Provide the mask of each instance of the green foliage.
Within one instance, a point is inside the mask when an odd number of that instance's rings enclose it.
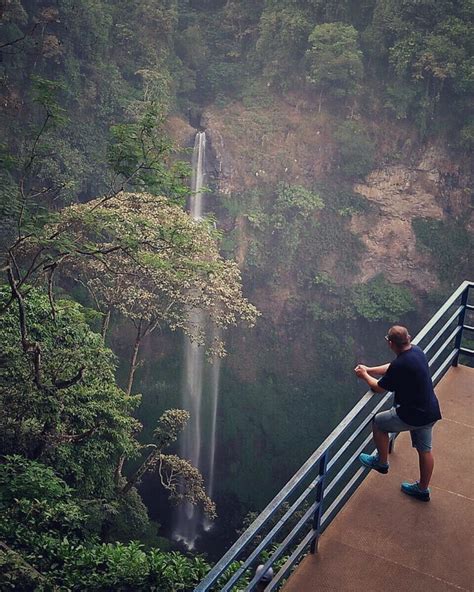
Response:
[[[272,245],[274,261],[273,265],[288,269],[294,265],[298,250],[305,241],[307,235],[317,231],[320,210],[325,206],[319,195],[301,186],[293,185],[279,184],[276,189],[276,194],[272,209],[266,225],[267,241]]]
[[[378,275],[367,283],[357,286],[353,290],[353,304],[355,309],[360,316],[370,321],[384,320],[390,322],[396,322],[404,315],[416,309],[414,298],[407,288],[388,283],[382,275]]]
[[[309,37],[310,48],[306,53],[308,69],[308,80],[318,88],[336,98],[346,97],[356,94],[363,75],[362,53],[359,48],[357,31],[350,25],[342,23],[326,23],[315,27]]]
[[[0,318],[1,356],[6,361],[0,375],[1,406],[0,415],[1,450],[5,453],[20,453],[32,457],[39,457],[52,466],[72,485],[88,495],[109,495],[113,489],[113,468],[110,461],[126,451],[131,454],[135,448],[133,433],[137,428],[137,422],[129,415],[138,403],[138,397],[129,397],[115,385],[114,375],[115,361],[112,352],[104,346],[101,336],[92,332],[86,323],[83,311],[77,303],[64,300],[56,303],[56,311],[53,318],[48,295],[31,287],[25,307],[26,318],[29,325],[29,337],[41,347],[41,386],[33,380],[31,356],[22,349],[16,306],[10,306]],[[75,376],[81,368],[83,378],[67,388],[58,388],[60,384]],[[1,301],[4,305],[10,295],[4,287],[0,293]]]
[[[454,3],[448,0],[419,2],[391,2],[380,0],[375,5],[372,21],[364,35],[367,54],[372,56],[380,74],[388,81],[388,87],[393,89],[401,85],[407,87],[407,95],[401,100],[405,105],[400,113],[409,115],[417,124],[423,136],[432,129],[436,116],[449,118],[450,126],[460,125],[468,110],[464,101],[452,102],[459,97],[466,98],[472,94],[472,50],[470,46],[472,35],[472,3],[468,0]]]
[[[5,457],[0,465],[0,537],[7,546],[0,549],[0,585],[3,590],[58,590],[107,592],[107,590],[172,592],[191,589],[201,580],[209,569],[206,563],[199,557],[189,559],[175,552],[164,553],[154,549],[146,551],[137,542],[127,543],[101,544],[96,537],[88,533],[85,527],[88,518],[84,503],[74,498],[74,492],[50,469],[36,462],[26,460],[18,456]]]
[[[471,152],[474,147],[474,121],[468,123],[461,128],[460,133],[460,138],[459,142],[462,147],[467,153]]]
[[[172,162],[173,145],[162,129],[164,118],[162,111],[158,104],[150,103],[136,123],[117,124],[111,127],[112,141],[109,146],[108,159],[113,171],[121,178],[124,185],[139,191],[146,191],[155,195],[163,195],[177,201],[183,201],[189,190],[185,182],[189,174],[189,167],[183,162]]]
[[[295,76],[301,69],[301,64],[307,44],[307,40],[311,29],[311,24],[307,10],[294,3],[277,3],[276,7],[270,3],[263,12],[260,21],[260,34],[256,46],[257,51],[261,59],[264,77],[278,88],[286,89],[290,88]]]
[[[58,93],[64,90],[64,86],[61,82],[50,80],[36,75],[31,77],[31,89],[33,102],[41,106],[57,125],[60,125],[66,122],[65,109],[59,105],[57,97]]]
[[[274,207],[274,214],[272,219],[273,225],[277,228],[282,228],[284,220],[291,223],[297,218],[308,219],[324,207],[324,203],[319,195],[301,186],[296,185],[294,186],[280,184],[277,189],[277,198]]]
[[[460,282],[471,277],[474,271],[472,264],[472,254],[474,250],[474,238],[461,221],[450,220],[446,221],[418,218],[411,221],[416,236],[417,244],[429,251],[435,263],[436,270],[441,280],[451,288],[457,287]]]
[[[337,144],[339,156],[339,169],[344,176],[351,178],[359,178],[364,176],[372,169],[375,158],[375,145],[359,122],[353,121],[344,121],[337,129],[334,135]]]

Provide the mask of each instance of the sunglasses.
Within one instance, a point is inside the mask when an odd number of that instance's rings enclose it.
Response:
[[[386,341],[390,342],[391,340],[390,336],[389,335],[385,335],[384,337]]]

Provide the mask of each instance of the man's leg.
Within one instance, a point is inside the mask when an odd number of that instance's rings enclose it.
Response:
[[[389,437],[389,433],[385,432],[378,428],[375,422],[372,422],[372,428],[374,441],[378,451],[379,459],[380,464],[388,464]]]
[[[419,486],[421,490],[427,490],[430,482],[434,467],[434,459],[433,454],[430,449],[430,451],[422,451],[418,450],[419,458],[420,477]]]
[[[417,450],[419,457],[420,481],[414,483],[406,482],[402,483],[401,488],[404,493],[422,501],[426,502],[430,500],[430,496],[429,485],[434,466],[434,458],[431,450],[432,446],[432,428],[434,424],[428,425],[411,431],[412,444]]]
[[[387,473],[389,469],[388,457],[389,445],[389,433],[399,431],[400,425],[400,421],[394,408],[376,414],[372,423],[372,430],[374,442],[377,448],[377,455],[370,455],[363,453],[359,455],[359,459],[362,464],[367,467],[375,470],[383,474]]]

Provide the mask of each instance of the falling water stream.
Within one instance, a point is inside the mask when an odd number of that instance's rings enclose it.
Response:
[[[219,361],[215,360],[213,364],[207,363],[203,348],[185,336],[182,388],[182,407],[190,412],[191,417],[180,441],[180,452],[182,457],[188,460],[200,471],[204,478],[207,494],[212,497],[214,485],[214,468],[216,437],[216,423],[219,388]],[[209,530],[212,525],[206,518],[200,509],[190,504],[186,504],[178,508],[174,526],[173,539],[182,542],[188,549],[193,549],[202,530]],[[205,132],[197,132],[195,140],[192,162],[190,213],[192,218],[199,222],[203,215],[203,190],[205,179],[205,162],[206,140]],[[207,330],[206,317],[202,311],[196,310],[190,314],[191,324],[197,334]],[[210,337],[214,338],[217,336],[214,332]]]

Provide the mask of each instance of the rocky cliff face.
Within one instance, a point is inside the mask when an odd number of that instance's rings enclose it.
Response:
[[[378,167],[361,182],[354,185],[354,191],[364,197],[371,206],[367,212],[354,214],[347,219],[347,230],[360,238],[367,250],[358,271],[351,277],[351,283],[365,282],[382,271],[392,283],[408,285],[418,293],[430,291],[440,285],[435,266],[429,254],[418,247],[412,226],[413,218],[443,220],[448,216],[465,219],[469,229],[474,230],[474,217],[470,208],[470,177],[462,169],[462,164],[453,161],[446,148],[438,144],[414,148],[407,129],[387,123],[377,125],[374,121],[365,123],[376,140],[378,151]],[[337,175],[337,152],[334,140],[334,122],[328,114],[320,113],[307,102],[295,96],[286,100],[273,100],[270,106],[246,106],[236,102],[224,108],[213,108],[204,113],[200,124],[206,130],[213,157],[211,167],[220,193],[237,200],[244,191],[282,182],[310,187],[331,175]],[[170,122],[170,131],[182,146],[190,143],[194,131],[188,125],[174,117]],[[245,216],[236,219],[239,243],[235,254],[240,264],[244,261],[249,238]],[[324,269],[337,279],[337,271],[329,256]]]
[[[419,292],[427,292],[439,286],[439,281],[432,261],[429,255],[417,247],[412,222],[416,218],[445,219],[448,214],[468,217],[468,225],[472,228],[474,219],[469,203],[469,179],[461,173],[459,165],[455,165],[441,146],[426,146],[419,156],[415,166],[401,165],[390,166],[373,171],[364,181],[353,188],[375,206],[370,214],[353,216],[350,225],[352,231],[360,237],[366,247],[367,254],[363,261],[360,272],[356,277],[357,281],[364,282],[382,271],[391,282],[408,284]]]
[[[220,164],[220,190],[223,194],[232,195],[268,182],[284,182],[304,184],[305,180],[322,178],[330,169],[334,156],[334,144],[331,140],[330,123],[325,115],[308,108],[304,101],[295,99],[291,103],[279,100],[272,101],[271,107],[246,107],[240,103],[234,103],[226,108],[209,110],[203,115],[202,126],[206,129],[213,149]]]
[[[412,226],[412,219],[427,218],[442,220],[449,216],[468,218],[468,227],[474,228],[474,219],[469,202],[470,177],[462,171],[462,166],[452,160],[444,146],[430,144],[404,154],[403,163],[390,164],[390,154],[396,151],[397,147],[410,145],[407,130],[391,128],[377,129],[372,122],[367,124],[378,138],[379,162],[387,163],[371,172],[363,182],[354,185],[354,191],[366,198],[372,207],[368,213],[352,215],[347,228],[361,239],[367,251],[359,270],[352,278],[353,283],[364,282],[382,272],[392,283],[408,285],[418,293],[424,293],[438,287],[439,281],[434,264],[429,254],[418,247]],[[270,182],[285,182],[309,186],[322,180],[338,168],[331,120],[326,115],[317,113],[295,100],[293,104],[278,102],[271,110],[249,109],[240,104],[206,113],[203,120],[219,165],[219,188],[222,193],[236,198],[244,190]],[[238,250],[240,262],[246,247],[241,244]],[[238,221],[239,226],[243,228],[245,223]],[[245,231],[240,234],[245,241]]]

